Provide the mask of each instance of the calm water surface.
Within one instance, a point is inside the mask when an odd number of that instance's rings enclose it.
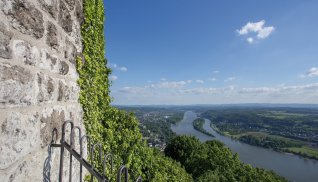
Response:
[[[271,150],[259,147],[253,146],[234,140],[229,137],[224,136],[220,135],[213,130],[210,126],[210,120],[205,119],[204,128],[215,136],[215,138],[205,135],[198,131],[194,129],[192,124],[193,120],[197,118],[197,116],[193,111],[188,111],[184,113],[184,117],[182,121],[176,125],[171,126],[172,130],[179,135],[189,135],[197,137],[202,142],[209,140],[216,139],[222,142],[230,148],[233,152],[238,153],[240,159],[244,162],[252,165],[257,167],[261,167],[267,169],[273,170],[280,175],[286,177],[288,180],[298,182],[318,182],[318,162],[314,160],[305,159],[295,155],[276,152]]]

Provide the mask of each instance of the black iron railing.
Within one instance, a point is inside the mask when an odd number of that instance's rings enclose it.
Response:
[[[79,178],[80,182],[84,181],[83,180],[83,167],[85,167],[87,171],[91,174],[91,182],[93,182],[94,178],[101,182],[107,182],[111,180],[106,176],[106,169],[108,162],[111,168],[111,171],[113,171],[113,158],[111,154],[104,155],[102,149],[102,145],[99,143],[92,143],[90,136],[86,135],[82,136],[82,132],[80,127],[74,125],[73,121],[65,121],[62,126],[62,134],[60,144],[56,143],[58,136],[58,132],[56,128],[53,131],[52,142],[51,147],[60,147],[60,155],[59,178],[59,182],[63,182],[64,155],[64,151],[69,152],[70,156],[69,163],[69,181],[71,182],[73,176],[72,172],[73,166],[73,156],[80,164],[79,169],[80,175],[79,173]],[[93,159],[95,155],[95,150],[98,149],[98,155],[99,161],[102,165],[102,171],[98,171],[93,164],[91,164],[88,160],[84,158],[84,151],[85,140],[86,140],[88,148],[90,152],[90,158]],[[123,165],[118,169],[117,176],[117,182],[121,182],[123,177],[125,182],[128,182],[129,178],[128,173],[128,168]],[[75,148],[75,131],[78,130],[78,140],[80,149],[79,153]],[[66,133],[66,129],[67,125],[70,125],[70,143],[67,142],[65,137]],[[142,178],[139,176],[136,180],[136,182],[142,182]],[[55,140],[53,139],[55,134]]]

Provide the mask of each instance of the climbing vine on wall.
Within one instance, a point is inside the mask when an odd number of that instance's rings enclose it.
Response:
[[[130,169],[130,175],[133,179],[140,175],[147,181],[164,181],[175,178],[174,181],[183,180],[189,181],[191,178],[179,164],[159,154],[156,154],[152,149],[148,148],[144,142],[138,128],[138,122],[134,116],[111,106],[110,88],[110,82],[108,78],[112,70],[106,67],[107,61],[104,57],[105,53],[104,36],[104,8],[102,0],[84,0],[83,4],[84,20],[81,29],[83,49],[82,56],[77,58],[77,70],[79,74],[79,78],[78,83],[81,90],[79,100],[83,108],[83,116],[86,132],[91,136],[93,141],[102,143],[104,153],[113,153],[115,167],[119,167],[119,165],[124,164]],[[115,178],[115,173],[108,168],[107,175]],[[97,155],[93,160],[96,166],[101,166],[97,161]]]

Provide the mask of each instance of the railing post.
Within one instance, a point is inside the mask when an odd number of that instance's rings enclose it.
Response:
[[[121,182],[122,173],[125,172],[125,182],[128,182],[128,170],[126,166],[122,165],[119,169],[117,175],[117,182]]]
[[[136,180],[136,182],[142,182],[142,179],[140,175]]]
[[[81,148],[81,136],[82,138],[81,134],[82,136],[81,128],[79,126],[75,126],[71,131],[70,138],[70,140],[71,144],[70,142],[71,150],[73,150],[73,148],[76,152],[76,149],[74,149],[75,145],[75,139],[74,137],[76,128],[78,131],[78,142],[80,146],[80,150]],[[73,174],[71,173],[72,171],[72,155],[70,155],[70,174]],[[81,176],[82,172],[82,164],[80,164],[80,179],[82,175]],[[82,156],[82,153],[79,154]],[[70,180],[71,182],[71,177]],[[82,152],[81,150],[80,152]],[[80,180],[81,182],[81,179]]]
[[[64,165],[63,167],[64,158],[65,138],[65,128],[67,124],[71,124],[71,130],[72,130],[74,126],[73,122],[69,121],[65,121],[62,126],[62,136],[60,144],[61,142],[60,162],[60,166],[59,177],[59,182],[62,182],[63,180],[63,169]],[[71,180],[71,170],[70,172],[70,182]],[[70,158],[72,158],[72,156],[70,153]],[[70,161],[71,163],[71,160]],[[71,167],[71,164],[70,165]]]
[[[87,150],[89,150],[91,146],[91,142],[90,137],[91,136],[85,135],[81,137],[80,142],[80,152],[81,160],[83,160],[83,142],[85,138],[86,140],[88,145]],[[81,165],[80,180],[80,182],[82,182],[83,178],[82,177],[82,163]]]

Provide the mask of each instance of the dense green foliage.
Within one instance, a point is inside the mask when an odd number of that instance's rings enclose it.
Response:
[[[146,146],[139,131],[138,122],[134,116],[110,106],[111,99],[109,95],[109,89],[110,83],[108,77],[111,71],[106,65],[107,61],[104,57],[104,9],[102,0],[83,0],[84,21],[81,27],[83,49],[82,56],[77,58],[77,70],[79,74],[79,78],[78,83],[81,89],[79,100],[83,109],[83,118],[86,130],[94,142],[99,142],[102,144],[104,153],[113,153],[115,167],[117,168],[122,164],[126,164],[129,169],[131,178],[134,179],[141,175],[145,181],[169,181],[170,179],[174,181],[191,181],[191,176],[177,163],[159,154]],[[111,171],[108,165],[107,175],[113,180],[117,171]],[[102,167],[96,155],[92,160],[95,166]]]
[[[270,171],[258,168],[254,168],[249,165],[243,164],[239,159],[237,155],[233,155],[229,149],[225,147],[223,143],[214,140],[212,141],[208,141],[204,143],[200,143],[200,141],[194,137],[184,136],[178,136],[172,140],[168,145],[165,150],[165,154],[178,161],[184,166],[188,173],[192,174],[193,178],[197,181],[203,182],[218,181],[283,181],[287,181],[281,177]]]
[[[214,137],[213,134],[210,133],[203,128],[203,123],[204,125],[205,121],[203,118],[198,118],[193,121],[193,125],[194,129],[195,129],[209,136]]]
[[[270,148],[275,150],[279,150],[283,148],[292,147],[301,147],[301,144],[296,142],[280,139],[278,137],[274,137],[263,135],[248,134],[239,137],[239,140],[252,145],[259,146],[266,148]]]

